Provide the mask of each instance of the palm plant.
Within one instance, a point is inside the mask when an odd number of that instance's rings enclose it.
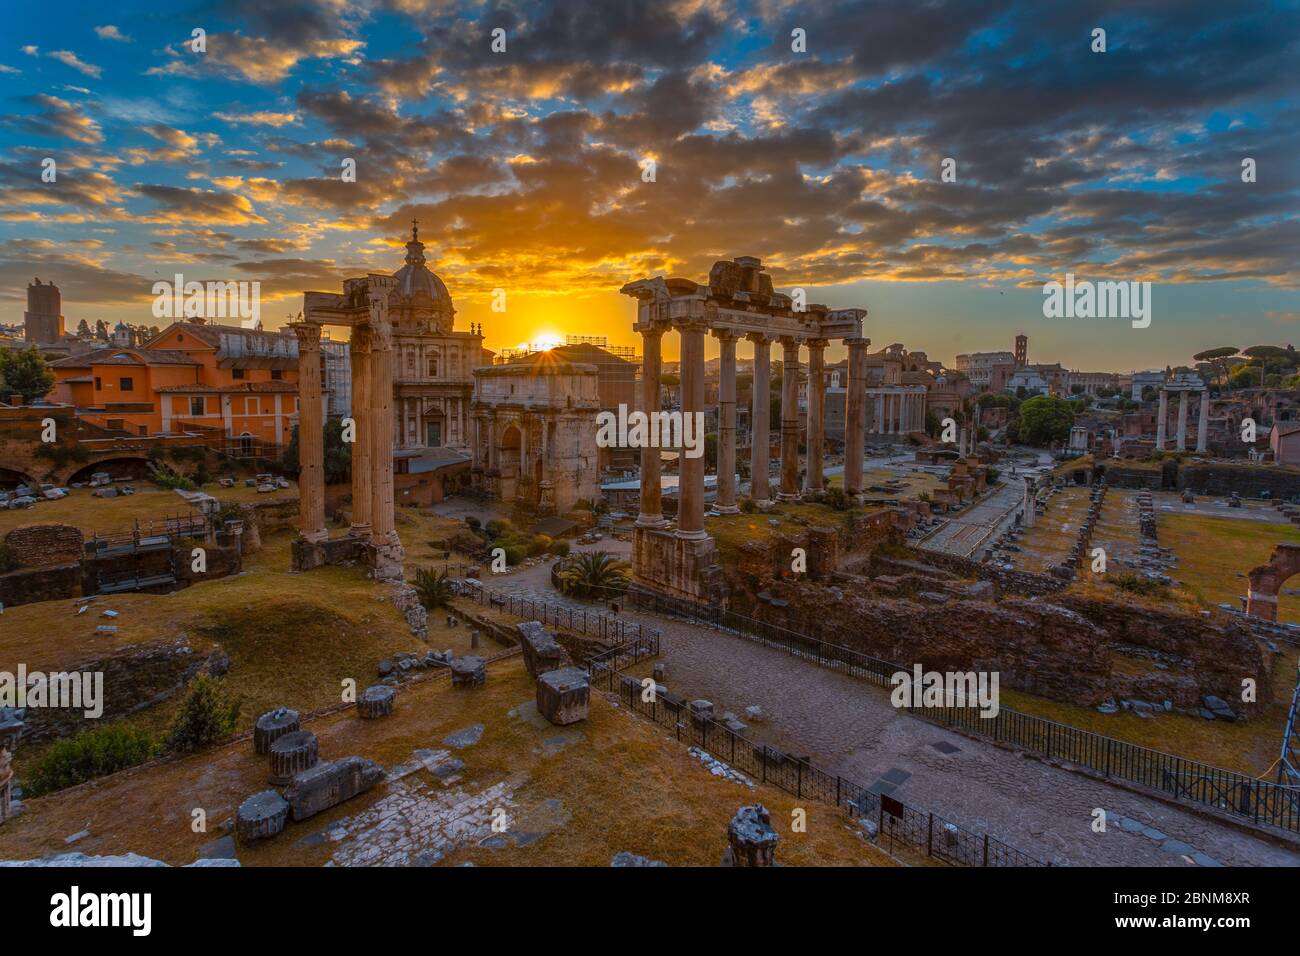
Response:
[[[453,593],[446,569],[438,573],[429,568],[416,568],[414,586],[421,604],[426,610],[431,610],[447,605]]]
[[[556,576],[561,593],[578,597],[587,597],[604,594],[611,590],[620,590],[626,587],[630,574],[630,566],[627,562],[618,560],[605,551],[591,551],[574,554]]]

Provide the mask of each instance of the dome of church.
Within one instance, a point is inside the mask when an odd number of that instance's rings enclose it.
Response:
[[[438,306],[444,306],[450,310],[452,303],[448,290],[440,278],[426,267],[424,253],[424,244],[418,240],[418,226],[413,225],[411,241],[406,244],[407,254],[405,259],[406,265],[393,274],[398,281],[397,291],[402,297],[412,298],[422,291]]]

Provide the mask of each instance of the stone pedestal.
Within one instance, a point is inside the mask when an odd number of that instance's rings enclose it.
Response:
[[[367,719],[371,719],[389,716],[393,711],[395,703],[395,690],[389,686],[380,684],[369,686],[357,699],[357,711],[360,717]]]
[[[283,829],[290,810],[290,805],[276,790],[265,790],[248,798],[240,804],[236,816],[236,835],[241,842],[248,843],[274,836]]]
[[[563,726],[583,721],[588,718],[589,696],[589,686],[586,672],[580,668],[572,667],[549,671],[541,675],[536,682],[536,703],[538,711],[552,724]]]
[[[722,569],[718,563],[716,545],[712,538],[684,539],[667,530],[634,528],[633,541],[634,582],[648,589],[673,597],[700,603],[721,604],[725,599],[727,591]]]
[[[476,656],[467,656],[453,659],[450,666],[452,683],[454,687],[472,688],[482,686],[486,679],[486,663],[483,658]]]
[[[540,622],[533,621],[517,625],[525,667],[530,677],[536,680],[541,674],[562,668],[566,661],[566,654],[563,648]]]
[[[729,847],[727,851],[730,865],[737,867],[769,867],[775,864],[775,852],[779,837],[771,824],[768,810],[761,804],[740,808],[729,825],[728,834]]]
[[[318,743],[315,734],[308,731],[298,730],[279,737],[270,747],[270,773],[269,782],[274,786],[287,786],[297,774],[315,766],[319,761]]]
[[[279,737],[300,730],[300,718],[298,712],[282,707],[262,714],[257,719],[254,726],[254,741],[256,754],[269,755],[271,746]]]

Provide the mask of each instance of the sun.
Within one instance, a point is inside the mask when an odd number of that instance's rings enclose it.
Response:
[[[544,351],[552,349],[561,346],[565,344],[565,339],[553,333],[548,332],[544,332],[535,337],[531,344],[533,349]]]

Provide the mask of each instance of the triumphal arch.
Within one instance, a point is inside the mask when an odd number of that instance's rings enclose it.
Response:
[[[870,341],[861,335],[866,309],[833,309],[811,303],[799,309],[792,297],[775,291],[758,258],[746,256],[715,262],[706,283],[661,276],[627,283],[620,291],[639,300],[635,329],[643,338],[643,408],[659,409],[662,336],[672,330],[680,336],[682,414],[705,411],[704,336],[711,333],[720,344],[719,423],[716,511],[737,512],[735,403],[736,399],[736,343],[743,338],[754,345],[751,463],[752,496],[758,503],[772,499],[769,475],[769,423],[770,346],[778,341],[784,350],[781,405],[779,501],[800,497],[798,397],[800,352],[808,348],[807,455],[805,491],[816,492],[824,489],[823,463],[825,392],[825,350],[832,340],[844,340],[850,354],[847,396],[845,488],[851,495],[862,492],[866,383],[865,359]],[[634,532],[634,586],[693,601],[715,603],[725,598],[715,544],[704,528],[704,457],[680,458],[678,517],[674,529],[662,514],[660,448],[641,447],[641,508]]]

